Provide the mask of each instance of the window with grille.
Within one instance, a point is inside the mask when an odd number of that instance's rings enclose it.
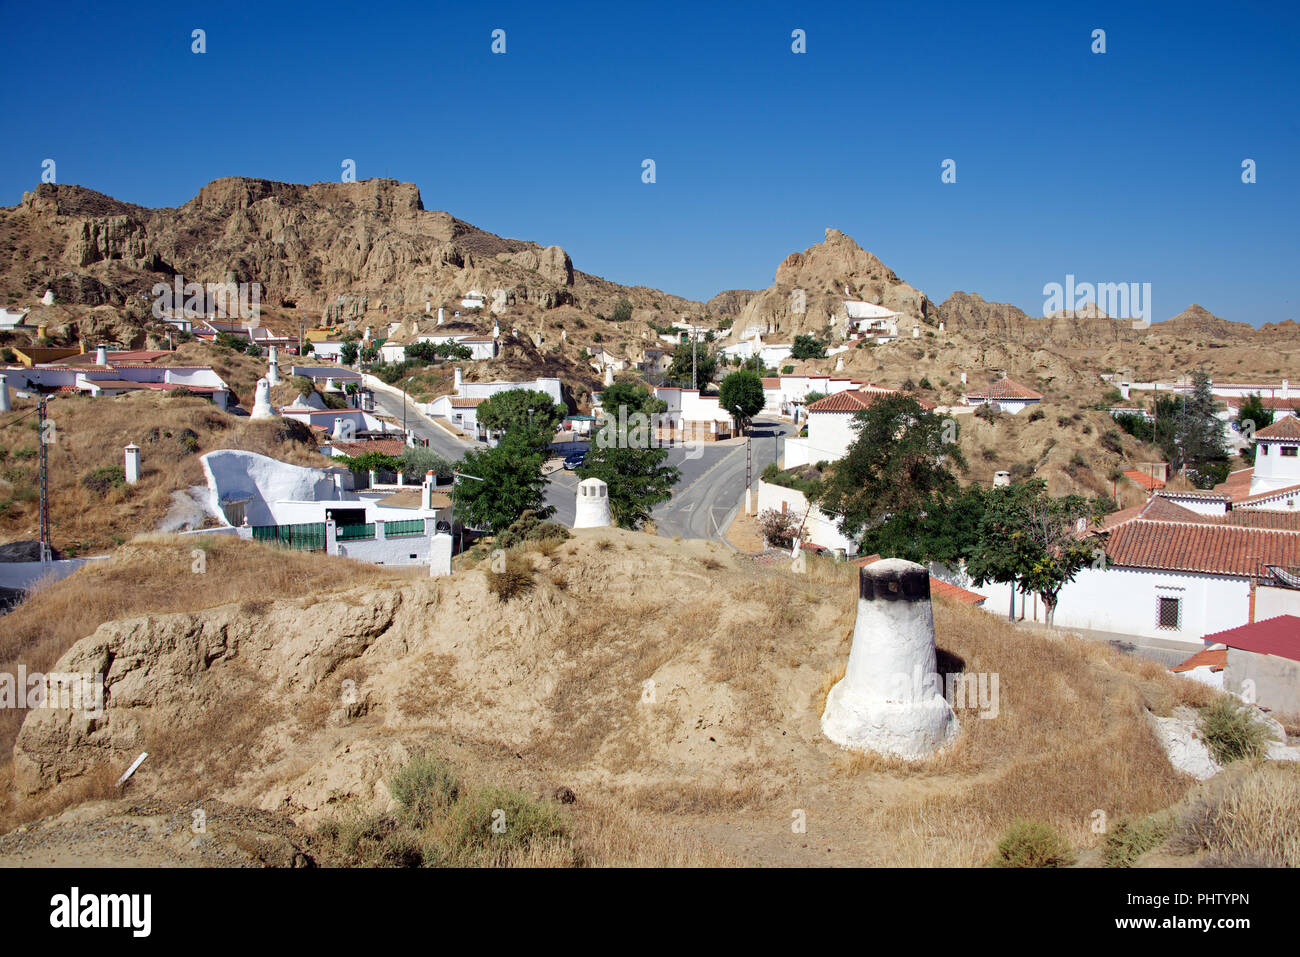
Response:
[[[1159,628],[1178,629],[1180,624],[1180,598],[1158,597],[1157,624]]]
[[[1296,446],[1283,446],[1280,451],[1280,454],[1284,457],[1296,457],[1299,450]]]

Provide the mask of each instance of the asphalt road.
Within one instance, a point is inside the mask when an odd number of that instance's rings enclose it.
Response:
[[[451,461],[458,461],[468,449],[484,447],[482,443],[460,440],[430,421],[410,398],[406,396],[406,427],[417,437],[428,440],[430,449]],[[390,416],[400,423],[403,419],[403,396],[374,387],[373,391],[377,413]]]
[[[713,444],[703,443],[692,448],[673,447],[668,449],[667,464],[677,467],[682,473],[671,500],[658,507],[651,513],[659,534],[667,537],[698,538],[723,538],[734,512],[739,508],[745,487],[746,463],[744,439]],[[777,419],[755,420],[749,434],[754,482],[764,467],[778,456],[778,444],[794,427]],[[546,501],[556,509],[554,519],[571,526],[574,520],[577,477],[573,472],[561,470],[550,475]]]
[[[746,465],[745,440],[737,439],[714,444],[704,442],[692,447],[669,447],[667,464],[677,467],[682,474],[671,500],[657,507],[652,514],[660,536],[691,538],[722,538],[745,490]],[[756,418],[748,433],[754,481],[765,466],[779,458],[779,447],[784,437],[793,431],[793,426],[776,418]],[[408,397],[406,411],[406,426],[418,437],[428,440],[430,449],[452,461],[458,461],[468,449],[484,447],[482,443],[459,440],[428,420]],[[549,474],[545,501],[556,509],[552,520],[571,526],[574,520],[577,475],[561,469]],[[403,397],[374,388],[376,411],[401,421]]]

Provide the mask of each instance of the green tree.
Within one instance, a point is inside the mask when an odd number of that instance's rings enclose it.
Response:
[[[487,429],[498,432],[522,431],[532,435],[535,443],[548,444],[556,429],[567,413],[565,407],[555,403],[547,393],[536,390],[523,390],[515,389],[496,393],[480,405],[477,410],[477,422]]]
[[[627,432],[615,433],[618,442],[602,441],[603,432],[588,452],[582,466],[575,470],[580,479],[597,478],[607,483],[611,518],[621,528],[636,529],[649,519],[653,508],[671,498],[672,489],[681,477],[678,468],[665,465],[667,450],[654,447],[636,447],[627,441]]]
[[[546,454],[523,430],[508,431],[495,447],[467,452],[459,469],[465,475],[456,482],[455,515],[465,526],[498,533],[505,530],[525,512],[531,510],[540,518],[547,518],[555,511],[545,504],[546,479],[541,473]]]
[[[677,348],[673,355],[672,362],[665,376],[666,381],[674,385],[684,388],[692,388],[692,349],[695,349],[695,387],[703,391],[713,379],[716,372],[718,363],[717,354],[709,350],[706,345],[698,343],[684,343]]]
[[[957,494],[960,486],[948,463],[965,469],[967,463],[943,419],[923,407],[912,395],[890,394],[877,397],[870,406],[856,413],[852,425],[857,435],[844,457],[837,462],[812,495],[817,504],[826,511],[841,514],[840,527],[846,536],[856,538],[867,528],[896,513],[918,513]]]
[[[356,341],[349,341],[342,343],[340,349],[340,359],[343,364],[350,367],[356,363],[359,355],[359,348]]]
[[[662,413],[667,410],[667,403],[655,397],[649,388],[641,384],[625,381],[616,381],[604,389],[601,395],[601,406],[606,417],[618,418],[619,407],[625,407],[627,416],[638,412],[648,415]]]
[[[765,404],[765,397],[761,378],[755,372],[744,370],[729,373],[722,381],[719,394],[719,404],[731,414],[739,426],[742,434],[746,431],[754,416],[761,412]]]
[[[986,488],[978,484],[971,484],[950,500],[936,501],[925,508],[893,513],[879,523],[866,529],[862,537],[859,550],[864,553],[903,558],[923,564],[941,562],[953,568],[968,560],[978,544],[980,526],[985,512]]]
[[[613,322],[618,323],[627,322],[632,318],[633,306],[631,302],[626,298],[622,298],[616,305],[613,311],[611,318]]]
[[[1188,477],[1198,488],[1209,488],[1225,479],[1230,468],[1222,422],[1217,415],[1217,401],[1212,394],[1210,378],[1204,371],[1198,370],[1192,374],[1192,393],[1184,395],[1179,411],[1174,419],[1174,431],[1171,461],[1180,469],[1186,469]]]
[[[445,482],[451,479],[455,466],[452,462],[428,448],[411,446],[405,449],[400,458],[402,472],[408,482],[423,482],[426,473],[432,471],[439,480]]]
[[[978,545],[967,560],[967,571],[977,585],[994,580],[1012,585],[1012,611],[1008,617],[1014,617],[1014,591],[1035,592],[1044,603],[1047,627],[1052,628],[1060,590],[1077,576],[1078,572],[1095,561],[1096,541],[1079,534],[1079,522],[1097,518],[1097,503],[1076,495],[1055,498],[1049,495],[1043,479],[1032,479],[1023,483],[991,489],[987,495],[985,513],[980,525]]]
[[[1248,448],[1242,450],[1242,455],[1253,464],[1255,455],[1254,433],[1272,424],[1274,420],[1274,412],[1265,406],[1259,392],[1246,397],[1240,407],[1235,422],[1242,437],[1251,443]]]
[[[792,346],[791,357],[795,359],[817,359],[826,357],[826,343],[811,335],[804,334],[794,336]]]

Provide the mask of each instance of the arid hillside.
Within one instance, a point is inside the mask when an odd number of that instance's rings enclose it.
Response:
[[[459,777],[458,804],[501,787],[548,837],[547,847],[524,847],[503,863],[674,863],[975,865],[987,862],[1001,833],[1022,817],[1053,824],[1086,859],[1103,851],[1089,824],[1098,807],[1112,820],[1139,819],[1188,799],[1192,782],[1172,769],[1143,716],[1209,700],[1203,687],[1079,638],[1019,630],[975,608],[936,603],[940,671],[998,674],[997,706],[958,711],[962,733],[949,751],[916,764],[855,756],[823,740],[818,723],[827,689],[843,673],[854,615],[855,568],[814,559],[804,573],[754,562],[717,544],[680,542],[614,529],[594,529],[511,552],[511,575],[494,580],[487,552],[465,555],[452,578],[429,580],[228,539],[209,540],[203,574],[193,572],[192,543],[157,536],[128,544],[111,559],[38,593],[10,615],[0,659],[105,675],[106,714],[91,723],[54,710],[30,711],[13,745],[4,816],[9,826],[114,795],[111,780],[142,751],[150,753],[120,800],[88,805],[0,843],[0,861],[49,851],[72,858],[91,852],[81,836],[94,822],[135,816],[174,820],[187,807],[248,808],[278,816],[277,834],[320,862],[399,862],[417,852],[386,844],[401,822],[411,770]],[[708,603],[665,602],[664,595],[710,595]],[[314,834],[324,844],[313,850],[289,832]]]

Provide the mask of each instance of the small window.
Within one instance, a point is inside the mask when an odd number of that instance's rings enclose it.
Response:
[[[1265,444],[1261,444],[1263,445],[1258,445],[1258,450],[1259,454],[1264,455],[1268,455],[1269,447]]]
[[[1158,597],[1157,627],[1168,629],[1178,629],[1180,625],[1180,598]]]
[[[1296,457],[1299,450],[1297,446],[1283,446],[1280,451],[1280,454],[1284,457]]]

